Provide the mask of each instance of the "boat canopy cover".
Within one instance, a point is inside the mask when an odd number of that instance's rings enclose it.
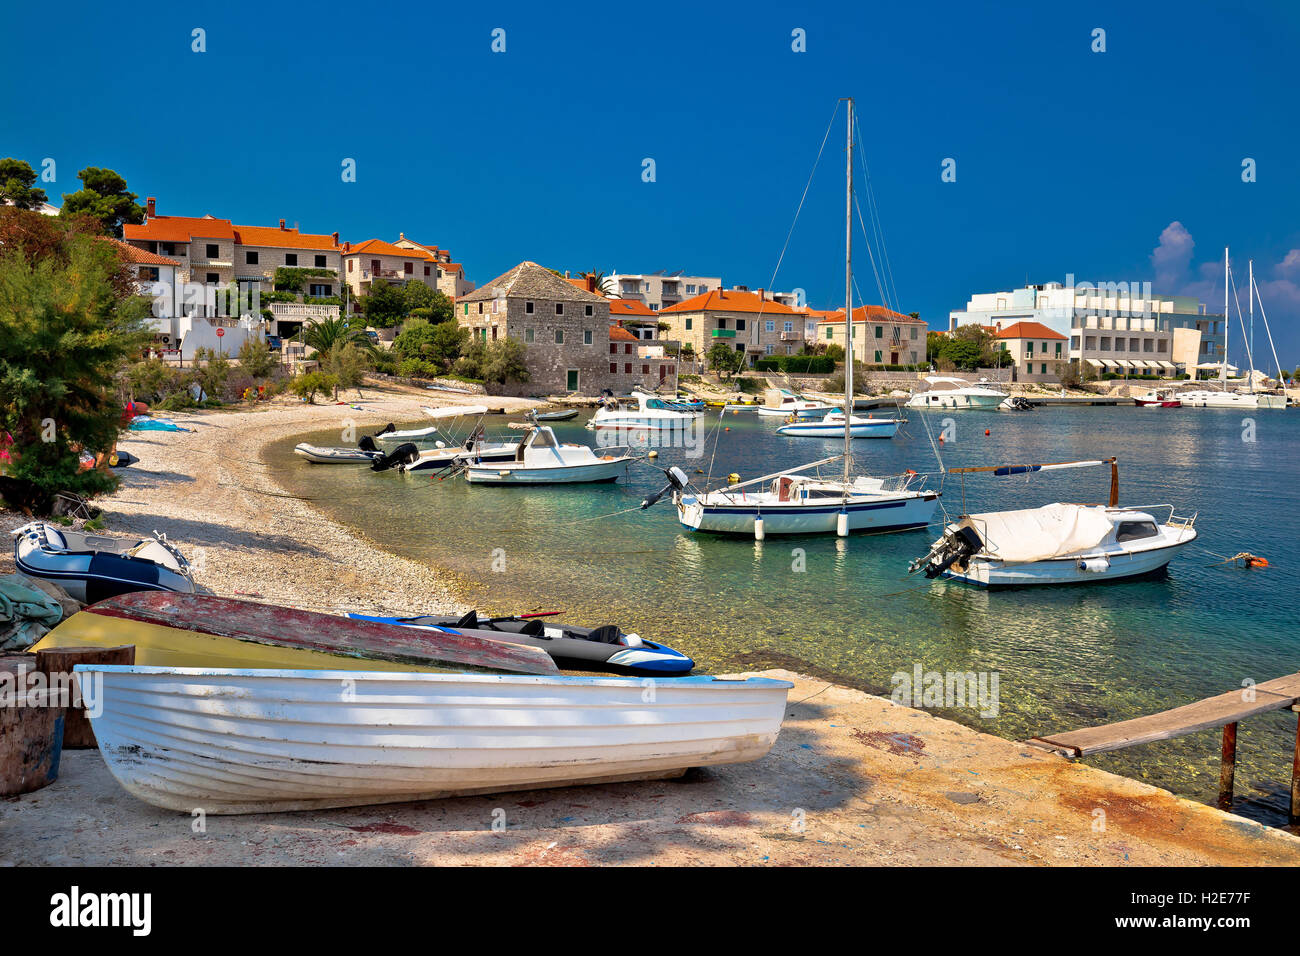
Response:
[[[424,406],[423,410],[427,416],[436,419],[451,418],[465,416],[484,415],[488,413],[487,407],[479,405],[469,405],[465,406],[452,406],[436,408]]]
[[[1023,562],[1049,559],[1087,550],[1099,544],[1113,528],[1104,506],[1054,503],[1038,508],[968,515],[958,525],[972,528],[983,540],[985,553],[1000,560]]]

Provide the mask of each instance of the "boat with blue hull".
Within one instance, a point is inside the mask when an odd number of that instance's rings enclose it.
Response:
[[[801,437],[834,439],[843,438],[845,430],[845,416],[842,409],[836,408],[818,420],[795,419],[777,428],[778,433],[790,437]],[[876,438],[887,439],[895,436],[903,420],[895,418],[862,418],[853,415],[847,426],[852,438]]]
[[[688,674],[695,666],[692,659],[669,647],[623,632],[614,625],[590,628],[544,624],[539,616],[484,618],[472,611],[460,617],[423,616],[407,617],[376,616],[348,613],[349,618],[435,632],[536,647],[548,653],[558,666],[570,669],[611,671],[615,673],[672,676]]]

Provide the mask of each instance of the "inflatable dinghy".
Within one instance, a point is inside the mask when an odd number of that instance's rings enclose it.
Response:
[[[564,410],[540,413],[534,415],[535,420],[541,422],[567,421],[577,417],[578,413],[577,409]]]
[[[154,590],[192,593],[194,589],[188,562],[163,536],[141,539],[99,536],[57,528],[42,522],[35,522],[15,530],[15,560],[19,571],[30,576],[54,581],[79,602],[92,603],[129,592]]]
[[[560,667],[584,670],[604,670],[626,674],[670,676],[688,674],[695,664],[692,659],[666,646],[645,640],[634,634],[625,634],[613,625],[594,628],[548,625],[536,618],[482,618],[472,611],[461,617],[420,616],[407,618],[372,616],[350,613],[351,618],[532,646],[545,650]]]
[[[383,456],[380,451],[370,451],[355,447],[331,447],[315,446],[308,443],[299,443],[294,450],[296,454],[305,458],[310,462],[328,464],[367,463]]]

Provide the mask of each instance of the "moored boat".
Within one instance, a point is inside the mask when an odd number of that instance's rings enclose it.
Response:
[[[15,539],[15,562],[19,571],[30,576],[55,581],[76,600],[87,603],[134,591],[161,591],[192,592],[194,587],[189,564],[179,551],[162,535],[142,539],[88,534],[60,528],[41,522],[32,522],[11,532]]]
[[[1170,392],[1162,389],[1151,389],[1136,396],[1134,400],[1137,407],[1177,408],[1181,406],[1182,402]]]
[[[769,679],[665,678],[648,685],[645,678],[393,673],[341,670],[301,671],[84,665],[75,667],[79,682],[95,681],[99,708],[90,712],[93,730],[110,772],[134,796],[156,806],[187,813],[197,806],[216,814],[258,813],[402,802],[457,795],[677,776],[693,767],[752,761],[767,754],[779,734],[790,682]]]
[[[612,399],[606,399],[585,426],[590,429],[629,429],[663,431],[689,428],[699,415],[699,411],[679,407],[674,403],[644,392],[634,391],[626,403]]]
[[[303,442],[295,446],[294,453],[310,462],[318,464],[360,464],[373,462],[384,454],[378,450],[367,450],[359,447],[331,446],[317,446]]]
[[[763,404],[758,407],[758,415],[766,417],[786,417],[793,416],[797,418],[820,416],[835,410],[836,406],[826,402],[808,399],[787,388],[766,389]]]
[[[983,379],[978,383],[973,384],[963,379],[945,376],[926,376],[925,381],[930,387],[926,390],[914,393],[905,404],[910,408],[926,408],[960,410],[987,410],[996,409],[1008,399],[1008,393],[995,384]]]
[[[529,426],[512,460],[480,463],[470,462],[464,465],[465,480],[470,483],[503,485],[602,482],[615,480],[624,473],[631,456],[599,456],[586,445],[559,442],[550,426]]]
[[[1064,469],[1110,465],[1112,478],[1108,505],[1052,503],[1042,507],[965,515],[948,525],[927,554],[910,563],[910,573],[922,570],[928,578],[943,576],[985,588],[1106,582],[1150,575],[1163,571],[1178,550],[1196,539],[1195,514],[1187,518],[1175,516],[1172,505],[1125,507],[1118,506],[1118,468],[1115,459],[955,469],[950,474],[985,472],[1006,476]],[[1151,512],[1168,509],[1163,523]]]
[[[836,408],[820,419],[791,420],[777,429],[778,434],[794,437],[828,438],[832,439],[843,438],[845,430],[845,416],[842,409]],[[848,426],[852,438],[893,438],[903,420],[895,418],[864,418],[852,416]]]

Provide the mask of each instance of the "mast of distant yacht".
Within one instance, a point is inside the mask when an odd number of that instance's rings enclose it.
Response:
[[[846,333],[845,356],[845,389],[844,480],[846,488],[850,480],[852,446],[853,390],[853,353],[852,342],[853,334],[851,296],[852,273],[851,268],[852,233],[853,169],[853,145],[854,101],[850,96],[847,100],[846,198],[846,263],[845,286],[845,325]]]
[[[1230,320],[1229,305],[1229,248],[1225,247],[1224,263],[1225,267],[1224,324],[1224,347],[1219,376],[1222,390],[1226,391],[1226,372],[1229,355]]]

